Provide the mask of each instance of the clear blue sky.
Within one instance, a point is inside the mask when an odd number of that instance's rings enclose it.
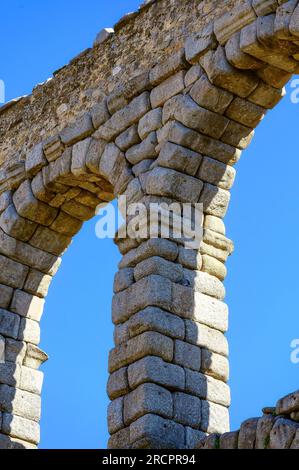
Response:
[[[299,259],[298,244],[299,218],[298,191],[299,160],[298,155],[298,121],[299,105],[291,104],[290,89],[287,97],[265,120],[257,130],[255,139],[237,166],[238,174],[232,193],[232,202],[226,219],[228,236],[235,241],[235,253],[228,262],[227,301],[230,306],[230,328],[229,332],[232,394],[231,427],[235,430],[245,418],[259,415],[262,406],[273,405],[280,396],[298,388],[299,365],[290,362],[290,341],[299,337],[298,274]],[[108,350],[112,347],[111,302],[113,276],[120,258],[116,248],[111,240],[101,241],[96,238],[94,230],[96,220],[86,224],[63,259],[62,267],[53,282],[48,298],[42,324],[42,347],[49,353],[50,360],[43,368],[45,375],[43,394],[43,404],[41,448],[105,448],[107,439],[106,418],[107,399],[106,392]],[[104,27],[112,26],[122,14],[136,9],[141,0],[115,0],[111,2],[92,0],[55,0],[43,2],[36,0],[12,0],[1,4],[2,23],[0,30],[1,58],[0,79],[5,80],[7,100],[30,92],[34,85],[45,80],[57,69],[81,51],[91,45],[97,32]]]

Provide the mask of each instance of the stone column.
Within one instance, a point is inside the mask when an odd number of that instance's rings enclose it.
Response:
[[[179,95],[174,101],[182,101],[178,105],[172,100],[165,104],[163,114],[161,109],[149,111],[139,123],[139,134],[145,139],[126,152],[126,157],[133,165],[133,172],[136,176],[122,194],[128,196],[128,202],[142,203],[148,208],[151,202],[177,204],[202,202],[205,210],[203,240],[199,249],[191,249],[185,246],[182,239],[177,240],[173,238],[125,239],[117,238],[116,242],[123,256],[115,277],[112,319],[115,325],[115,348],[110,352],[108,392],[111,402],[108,412],[108,423],[110,435],[109,448],[193,448],[208,433],[229,431],[228,409],[230,402],[230,392],[227,383],[229,371],[228,358],[228,345],[225,335],[228,325],[228,309],[224,302],[225,290],[222,282],[226,274],[224,263],[232,250],[232,242],[225,237],[225,229],[221,218],[226,212],[229,196],[227,189],[231,187],[235,174],[233,168],[201,154],[198,150],[191,150],[200,135],[173,119],[167,109],[185,113],[184,106],[191,102],[183,95]],[[153,144],[151,158],[146,158],[142,150],[149,137],[143,134],[145,123],[148,129],[159,129],[151,137]],[[173,87],[163,82],[164,94],[161,104],[167,101],[167,93],[173,93]],[[219,151],[227,152],[226,145],[219,143]],[[221,189],[211,184],[221,179]],[[160,90],[154,89],[152,97]],[[237,151],[231,147],[232,155]],[[192,70],[195,77],[198,70]]]
[[[40,339],[39,321],[43,312],[44,300],[51,280],[59,265],[59,259],[7,234],[0,227],[0,339],[4,354],[0,366],[0,448],[35,448],[40,439],[39,426],[41,407],[41,401],[40,397],[43,379],[43,373],[38,370],[39,366],[47,359],[47,355],[38,347]],[[23,240],[27,239],[35,228],[35,224],[19,217],[14,210],[14,206],[8,193],[3,193],[0,198],[1,213],[0,225],[13,235],[14,230],[23,233]]]

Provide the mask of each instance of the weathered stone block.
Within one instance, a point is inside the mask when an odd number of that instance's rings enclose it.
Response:
[[[255,445],[257,428],[259,418],[251,418],[253,419],[249,419],[242,423],[239,434],[238,444],[238,448],[241,449],[254,449]]]
[[[204,229],[208,229],[214,232],[225,235],[226,232],[224,222],[219,218],[214,216],[208,215],[207,214],[204,218],[204,224],[203,222]]]
[[[56,194],[48,189],[47,187],[46,189],[43,179],[43,175],[42,171],[35,176],[31,182],[31,185],[32,191],[35,197],[39,200],[46,203],[50,203],[56,196]]]
[[[227,357],[228,355],[228,343],[226,337],[219,331],[202,324],[189,320],[185,320],[186,330],[186,340],[191,343],[200,346],[209,350]]]
[[[217,139],[221,137],[225,130],[229,122],[226,117],[204,108],[200,106],[188,95],[180,95],[172,98],[164,105],[163,112],[163,124],[170,120],[175,120],[180,122],[184,125],[201,133]]]
[[[127,374],[127,366],[116,371],[109,376],[107,387],[107,393],[110,399],[112,400],[129,392],[129,388]]]
[[[171,310],[171,297],[172,293],[171,282],[167,279],[160,276],[153,275],[142,279],[124,291],[117,294],[113,297],[112,306],[112,314],[113,322],[117,324],[125,321],[133,314],[149,306],[154,306],[164,308],[167,310]]]
[[[200,424],[201,418],[201,402],[199,398],[181,392],[177,392],[173,394],[173,398],[174,412],[173,416],[174,420],[184,425],[189,426],[194,428],[198,428]]]
[[[299,428],[299,424],[287,419],[282,418],[278,418],[275,422],[270,434],[270,440],[269,449],[288,449],[291,445],[295,436],[296,432]]]
[[[60,134],[61,139],[64,144],[69,146],[89,136],[93,133],[94,129],[91,116],[89,113],[85,113],[69,126],[62,130]]]
[[[239,2],[230,12],[223,15],[216,19],[214,26],[215,35],[220,44],[225,44],[226,42],[235,32],[240,30],[250,23],[256,19],[256,14],[252,7],[250,0],[242,0],[242,2]]]
[[[124,401],[123,397],[121,397],[114,400],[109,404],[108,409],[108,429],[110,434],[116,433],[118,431],[123,428],[124,428],[123,411],[123,405]]]
[[[95,214],[95,210],[85,205],[81,204],[75,200],[71,200],[64,203],[61,207],[62,211],[73,217],[82,221],[86,221],[91,219]],[[62,236],[61,238],[58,236],[56,239],[56,244],[59,240],[60,244],[63,239],[61,246],[64,246],[64,250],[71,240],[66,241]],[[53,250],[58,251],[58,253],[62,253],[61,252],[56,245]],[[50,227],[53,228],[53,226]]]
[[[238,444],[239,432],[237,431],[233,431],[235,432],[227,432],[221,435],[220,438],[220,449],[236,449],[238,448]]]
[[[145,159],[154,159],[157,155],[156,146],[157,148],[157,141],[156,132],[151,132],[141,143],[134,146],[129,149],[126,153],[126,159],[133,165],[134,165]]]
[[[155,331],[166,335],[171,337],[180,339],[184,339],[185,330],[184,321],[180,318],[167,312],[155,307],[147,307],[147,308],[139,312],[132,317],[131,318],[128,323],[128,327],[130,336],[133,337],[146,331]]]
[[[88,148],[88,150],[86,156],[85,164],[88,169],[94,173],[98,175],[99,173],[99,166],[101,157],[104,151],[106,145],[106,141],[102,139],[92,139]]]
[[[194,65],[186,72],[185,79],[185,86],[188,87],[195,83],[202,75],[203,74],[203,70],[200,65]]]
[[[174,362],[182,367],[186,367],[193,370],[200,371],[201,367],[201,349],[198,347],[185,342],[183,341],[177,340],[175,341]]]
[[[211,138],[186,127],[176,121],[171,122],[162,129],[160,136],[160,142],[161,144],[167,141],[184,146],[194,151],[211,157],[228,164],[235,164],[239,159],[241,154],[240,150]],[[162,133],[163,130],[164,136]]]
[[[41,143],[33,147],[33,148],[28,155],[25,162],[25,169],[27,174],[31,176],[37,174],[43,166],[47,165],[47,160],[45,157],[43,150],[43,144]]]
[[[179,252],[178,261],[181,265],[192,270],[200,270],[202,266],[202,258],[200,252],[196,250],[188,249],[184,247],[180,246],[179,248]],[[190,280],[188,276],[187,279],[190,283]]]
[[[225,406],[230,406],[230,390],[227,384],[221,381],[214,378],[192,370],[185,369],[186,375],[186,391],[202,399],[205,399],[217,404]]]
[[[42,372],[28,367],[22,366],[21,369],[20,384],[20,388],[23,390],[39,395],[41,394],[42,387],[43,381],[43,374]]]
[[[297,6],[293,12],[289,25],[289,30],[291,34],[292,35],[298,37],[299,35],[299,6]],[[287,35],[287,32],[286,33]]]
[[[131,448],[130,443],[130,434],[129,427],[122,429],[116,433],[111,436],[108,442],[108,449],[129,449]]]
[[[138,126],[139,125],[135,124],[123,132],[116,138],[115,142],[118,147],[124,152],[134,145],[140,143],[140,138],[138,132]],[[143,118],[142,118],[140,122],[141,122]],[[145,115],[146,116],[149,114]]]
[[[77,218],[73,217],[65,212],[64,211],[60,211],[57,217],[51,225],[50,228],[54,231],[63,234],[67,236],[74,236],[81,228],[83,224],[83,221],[82,221]]]
[[[157,108],[153,110],[148,112],[145,116],[143,116],[139,122],[138,127],[138,133],[139,135],[142,140],[146,138],[151,132],[155,131],[161,127],[162,127],[162,108]]]
[[[225,49],[225,53],[227,58],[231,65],[239,69],[244,70],[258,70],[264,68],[264,62],[248,54],[241,49],[241,43],[240,45],[241,37],[241,33],[237,32],[230,38],[226,44]]]
[[[202,414],[201,429],[206,432],[211,433],[217,433],[221,434],[229,431],[229,414],[227,408],[218,404],[203,400],[202,403]]]
[[[258,71],[258,75],[263,81],[264,82],[273,87],[278,88],[282,88],[288,83],[292,76],[292,74],[288,72],[285,72],[278,68],[273,66],[269,65]]]
[[[201,364],[201,372],[209,375],[217,379],[227,382],[229,378],[229,364],[227,358],[222,355],[214,353],[207,349],[202,349],[201,352],[202,361]]]
[[[132,177],[131,171],[127,163],[124,155],[118,148],[115,144],[111,143],[106,146],[104,153],[101,158],[99,168],[101,174],[109,181],[114,185],[119,185],[122,187],[129,182]]]
[[[2,213],[12,202],[12,191],[5,191],[0,194],[0,213]]]
[[[299,411],[299,390],[297,391],[287,395],[279,400],[278,401],[276,405],[276,413],[277,415],[290,414],[290,413],[295,411]]]
[[[255,448],[258,449],[265,449],[269,447],[270,437],[270,433],[275,421],[275,417],[272,415],[264,415],[263,417],[258,420],[257,428],[256,433]]]
[[[126,106],[133,98],[145,91],[149,90],[150,88],[149,72],[144,72],[138,75],[137,75],[123,83],[121,83],[115,87],[111,94],[107,98],[107,103],[108,109],[111,114],[115,113]]]
[[[178,253],[178,246],[174,243],[169,240],[160,238],[150,239],[144,242],[137,248],[132,250],[125,255],[119,264],[119,268],[130,266],[128,267],[133,267],[145,259],[149,258],[153,256],[159,256],[164,258],[170,261],[174,261],[177,257]]]
[[[39,396],[31,393],[0,384],[0,409],[5,412],[16,414],[30,420],[37,421],[40,419],[41,401]]]
[[[227,212],[228,206],[230,199],[230,193],[227,191],[210,184],[206,183],[204,186],[199,202],[203,203],[204,208],[204,212],[208,214],[208,215],[212,215],[223,218]]]
[[[236,97],[231,104],[227,110],[226,115],[230,118],[246,126],[253,128],[257,126],[263,118],[266,112],[266,109],[262,107],[250,102],[251,101],[246,100]]]
[[[10,303],[12,296],[13,292],[13,288],[2,284],[0,284],[0,308],[5,309],[7,309]]]
[[[209,157],[204,157],[198,173],[198,177],[202,180],[224,189],[230,189],[234,183],[236,172],[234,168],[223,163],[213,159]]]
[[[130,339],[129,331],[128,326],[128,322],[125,322],[125,323],[118,325],[114,328],[114,342],[116,346],[117,346],[126,342]]]
[[[40,327],[38,322],[27,318],[21,318],[20,327],[18,337],[19,340],[23,340],[30,343],[37,345],[39,344],[40,340]]]
[[[297,431],[294,438],[292,443],[290,447],[290,449],[299,449],[299,430],[297,430]]]
[[[173,406],[172,394],[164,388],[152,383],[146,383],[141,385],[129,394],[124,397],[124,421],[126,425],[128,425],[145,414],[152,413],[159,415],[165,418],[172,418]]]
[[[179,315],[183,316],[188,319],[194,319],[194,320],[221,331],[226,331],[228,326],[228,310],[227,305],[219,300],[196,291],[193,294],[193,289],[179,285],[173,284],[173,311]]]
[[[42,363],[43,363],[48,360],[48,355],[37,346],[33,344],[28,344],[27,346],[26,355],[24,359],[24,365],[30,368],[34,369],[38,369]]]
[[[185,386],[185,376],[184,369],[179,366],[165,362],[160,357],[153,356],[149,357],[146,357],[130,365],[128,369],[128,379],[130,387],[134,388],[143,383],[153,382],[166,387],[172,390],[184,390]]]
[[[146,356],[150,356],[152,355],[160,357],[168,362],[172,361],[173,355],[173,342],[170,338],[155,332],[146,332],[131,339],[125,344],[119,346],[110,351],[109,358],[109,371],[113,372],[118,369],[142,358]]]
[[[155,256],[145,260],[138,264],[134,269],[134,276],[136,281],[150,275],[159,275],[167,278],[174,282],[181,282],[183,279],[183,269],[181,265],[171,262],[160,257]]]
[[[273,12],[275,12],[278,7],[278,3],[277,0],[253,0],[252,5],[255,11],[258,16],[262,16],[267,15]]]
[[[10,436],[28,441],[36,444],[39,443],[40,437],[39,425],[35,422],[27,419],[25,419],[19,416],[13,415],[7,413],[3,413],[2,427],[2,431]]]
[[[182,92],[185,87],[184,80],[185,73],[182,71],[180,71],[163,82],[151,91],[150,97],[152,108],[157,108],[161,106],[168,100],[172,97]]]
[[[201,271],[185,269],[184,272],[185,279],[189,282],[189,285],[197,291],[210,296],[218,299],[223,300],[225,296],[225,289],[222,282],[219,281],[216,277],[209,274]]]
[[[216,433],[211,433],[213,434],[208,435],[204,443],[202,448],[205,449],[211,449],[216,450],[214,449],[219,449],[220,445],[220,434]]]
[[[279,2],[280,4],[276,11],[275,21],[274,28],[274,32],[276,37],[284,40],[289,39],[291,35],[289,27],[293,30],[294,19],[292,23],[293,14],[295,9],[297,5],[297,0],[290,0],[286,2]]]
[[[51,207],[36,199],[33,194],[29,180],[27,180],[23,183],[22,183],[14,194],[13,197],[14,204],[17,211],[21,216],[34,222],[38,223],[42,225],[49,226],[54,220],[57,214],[57,210]]]
[[[57,258],[49,254],[28,245],[9,236],[3,232],[0,227],[0,252],[6,256],[13,258],[22,263],[33,267],[47,273],[53,270],[57,262]],[[4,283],[10,285],[9,282],[2,281]],[[0,281],[1,282],[1,276]]]
[[[242,150],[246,149],[252,141],[254,134],[254,130],[231,120],[225,131],[221,139],[225,143],[232,145]]]
[[[257,89],[250,95],[248,99],[253,103],[263,107],[267,109],[271,109],[284,97],[286,93],[286,89],[276,89],[265,83],[261,82]]]
[[[152,85],[155,86],[163,81],[180,70],[187,68],[187,63],[185,59],[185,53],[184,49],[180,49],[180,50],[170,55],[167,59],[160,62],[155,67],[151,69],[150,74],[150,80]]]
[[[185,436],[185,431],[183,426],[171,420],[167,420],[159,416],[151,414],[147,414],[130,425],[130,440],[131,444],[141,439],[147,439],[148,443],[152,443],[151,448],[157,448],[152,444],[160,442],[159,448],[172,449],[172,448],[179,449],[184,448]]]
[[[14,206],[14,204],[10,204],[0,216],[0,225],[4,232],[13,237],[20,240],[24,241],[28,241],[31,237],[36,229],[37,224],[21,217],[17,212]]]
[[[41,298],[32,295],[25,292],[21,290],[15,290],[11,306],[11,311],[23,317],[26,317],[36,321],[40,321],[43,311],[45,301]]]
[[[195,176],[202,160],[202,156],[198,153],[181,146],[174,144],[170,142],[166,142],[162,147],[160,151],[159,156],[157,160],[157,165],[179,171],[188,175]]]
[[[115,275],[114,284],[114,292],[117,293],[122,291],[126,289],[134,283],[134,270],[131,268],[126,268],[119,270],[117,274]]]
[[[185,47],[186,59],[192,64],[196,64],[202,55],[206,53],[209,49],[215,49],[217,46],[217,41],[214,32],[213,22],[211,22],[197,33],[186,39]]]
[[[20,323],[20,317],[17,315],[6,310],[2,309],[0,309],[0,334],[7,336],[11,338],[17,339]]]
[[[186,445],[187,449],[196,449],[206,437],[206,435],[204,432],[188,427],[186,427]]]
[[[90,144],[91,144],[91,138],[87,138],[75,144],[72,149],[72,155],[71,172],[76,176],[84,175],[86,172],[86,158]]]
[[[169,169],[157,167],[150,172],[147,179],[146,188],[146,193],[153,195],[171,197],[176,200],[183,202],[198,202],[201,191],[203,187],[203,183],[199,180],[191,176]]]
[[[52,230],[46,227],[40,227],[36,231],[30,241],[31,245],[42,250],[57,256],[61,255],[67,248],[70,244],[72,240],[71,237],[67,237],[67,236],[58,232]],[[65,204],[64,207],[65,210]]]
[[[93,125],[95,129],[96,129],[106,122],[110,117],[110,114],[108,110],[107,104],[107,100],[105,97],[101,102],[96,104],[91,110],[91,116]]]
[[[262,36],[262,38],[258,37],[259,31],[257,26],[263,24],[262,21],[266,24],[265,20],[258,19],[260,20],[256,21],[249,25],[241,31],[240,42],[240,47],[242,51],[256,58],[281,69],[288,72],[294,72],[296,68],[296,61],[290,57],[289,57],[278,52],[273,51],[273,48],[268,47],[261,43],[261,38],[265,43],[266,39]],[[271,28],[270,32],[266,31],[267,42],[272,41],[273,33]],[[270,22],[272,17],[270,17]]]
[[[50,137],[44,142],[43,143],[43,150],[45,155],[48,162],[54,161],[62,155],[65,147],[61,140],[60,135],[55,135],[57,136]]]
[[[217,87],[211,84],[206,75],[202,75],[199,80],[195,82],[190,91],[190,95],[195,102],[202,107],[207,109],[216,113],[223,114],[233,100],[233,96],[232,94]]]
[[[211,51],[204,56],[202,58],[200,62],[207,74],[209,79],[213,84],[222,88],[240,97],[244,98],[250,95],[258,85],[259,81],[257,77],[253,73],[246,71],[242,72],[231,65],[226,58],[224,49],[220,45],[215,52]]]
[[[10,362],[6,362],[4,363],[0,363],[0,382],[1,384],[5,384],[14,387],[19,382],[20,376],[20,367]]]
[[[124,108],[116,112],[106,123],[99,127],[99,128],[93,136],[97,138],[102,138],[105,140],[110,141],[115,138],[121,133],[128,128],[139,121],[143,115],[144,115],[151,109],[150,105],[149,92],[145,92],[139,96],[135,98]]]
[[[26,350],[26,343],[24,342],[17,341],[13,339],[9,338],[6,338],[5,345],[5,358],[6,362],[12,362],[15,364],[22,364],[25,356]]]

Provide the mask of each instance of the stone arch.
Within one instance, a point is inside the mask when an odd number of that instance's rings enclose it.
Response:
[[[99,202],[107,202],[120,195],[126,195],[128,202],[176,201],[180,204],[201,202],[204,208],[203,239],[199,251],[186,249],[182,240],[115,238],[123,257],[115,278],[112,319],[115,325],[115,348],[110,352],[108,392],[111,402],[108,412],[110,448],[195,448],[207,435],[229,431],[228,345],[224,334],[228,325],[228,311],[224,301],[225,262],[233,250],[233,243],[226,237],[223,220],[228,206],[235,175],[234,165],[250,142],[256,127],[269,109],[273,108],[284,95],[284,86],[298,69],[299,39],[299,9],[297,0],[285,2],[253,0],[229,2],[230,11],[216,17],[212,15],[198,27],[195,21],[192,35],[181,36],[166,56],[149,65],[133,77],[114,86],[112,91],[79,114],[74,121],[40,139],[27,149],[23,171],[4,182],[0,190],[0,272],[1,304],[0,331],[6,346],[5,364],[0,367],[0,410],[2,414],[1,447],[36,447],[39,437],[38,427],[42,374],[36,369],[47,357],[39,348],[39,322],[48,286],[60,263],[60,257],[84,221],[92,217]],[[151,16],[156,8],[168,7],[168,0],[146,2],[138,14]],[[121,20],[116,29],[135,21],[137,13]],[[99,36],[96,51],[110,35],[106,32]],[[190,9],[197,2],[190,0]],[[203,2],[203,7],[209,7],[209,2]]]

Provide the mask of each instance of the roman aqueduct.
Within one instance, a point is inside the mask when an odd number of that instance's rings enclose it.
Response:
[[[228,345],[225,335],[228,325],[228,309],[224,301],[225,262],[233,250],[233,243],[226,237],[223,219],[226,213],[235,176],[234,165],[250,142],[260,121],[284,97],[284,86],[299,69],[299,0],[148,0],[135,12],[125,16],[110,30],[104,30],[97,37],[94,45],[53,74],[53,78],[37,86],[30,95],[8,103],[0,109],[0,335],[5,344],[5,363],[0,365],[0,448],[35,448],[39,441],[40,397],[43,377],[38,367],[48,358],[38,346],[40,339],[39,323],[49,286],[60,265],[61,256],[85,221],[94,216],[96,206],[125,194],[129,202],[201,202],[204,208],[203,239],[199,250],[186,249],[180,240],[153,238],[146,240],[117,238],[116,242],[123,256],[115,279],[112,317],[115,328],[115,348],[110,352],[108,392],[111,402],[108,412],[109,448],[265,448],[299,448],[299,393],[294,393],[279,401],[275,409],[266,409],[263,417],[246,421],[238,432],[229,433]]]

